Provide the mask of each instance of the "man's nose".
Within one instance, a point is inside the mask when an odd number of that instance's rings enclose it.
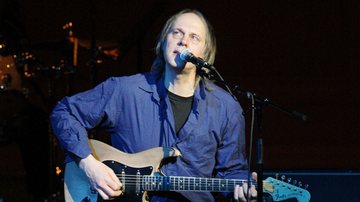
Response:
[[[186,47],[188,46],[188,42],[189,38],[188,37],[184,35],[181,39],[180,38],[179,44]]]

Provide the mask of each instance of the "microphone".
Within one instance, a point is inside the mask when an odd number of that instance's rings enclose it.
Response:
[[[190,50],[184,48],[180,53],[180,58],[185,61],[190,62],[196,65],[196,67],[204,67],[211,70],[214,70],[214,67],[205,61],[203,59],[192,54]]]

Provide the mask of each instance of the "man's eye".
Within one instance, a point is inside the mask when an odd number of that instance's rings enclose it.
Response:
[[[201,42],[200,41],[200,37],[196,35],[192,35],[191,38],[191,40],[195,43]]]
[[[180,38],[184,35],[179,31],[173,31],[172,33],[175,38]]]

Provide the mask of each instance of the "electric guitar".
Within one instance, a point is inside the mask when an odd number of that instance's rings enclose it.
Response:
[[[121,201],[148,201],[148,191],[172,191],[219,192],[232,192],[236,184],[242,185],[248,180],[194,177],[166,176],[162,175],[159,170],[163,158],[174,157],[181,155],[179,151],[173,148],[159,147],[154,148],[133,154],[128,154],[120,151],[111,146],[99,141],[91,139],[89,143],[92,149],[93,155],[112,169],[119,178],[122,183],[122,190],[123,194],[117,198]],[[66,202],[94,201],[98,201],[98,195],[96,191],[92,190],[87,177],[83,171],[77,166],[75,162],[66,163],[64,181],[64,195]],[[270,194],[274,201],[280,201],[292,198],[296,198],[300,202],[308,202],[310,199],[310,193],[306,190],[270,177],[263,181],[263,192]]]

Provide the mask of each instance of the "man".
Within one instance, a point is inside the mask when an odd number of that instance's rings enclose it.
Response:
[[[211,26],[199,11],[191,10],[183,10],[169,19],[164,27],[156,48],[157,57],[152,65],[152,72],[125,77],[111,78],[91,90],[64,99],[57,104],[51,116],[52,125],[60,143],[69,156],[78,161],[79,168],[84,171],[89,179],[91,186],[105,199],[110,199],[120,195],[122,184],[111,169],[94,158],[88,145],[88,139],[86,130],[98,125],[106,127],[111,136],[113,146],[124,152],[133,153],[160,146],[173,147],[181,152],[181,156],[162,166],[162,173],[171,176],[184,176],[247,179],[247,165],[245,151],[244,119],[240,105],[224,90],[199,76],[194,65],[180,59],[180,53],[184,48],[188,49],[195,55],[213,63],[215,55],[216,43],[213,31]],[[208,192],[156,193],[151,193],[151,201],[215,201],[213,195]],[[245,201],[246,186],[242,187],[237,185],[233,195],[235,199]],[[256,197],[256,189],[251,187],[251,196]]]

